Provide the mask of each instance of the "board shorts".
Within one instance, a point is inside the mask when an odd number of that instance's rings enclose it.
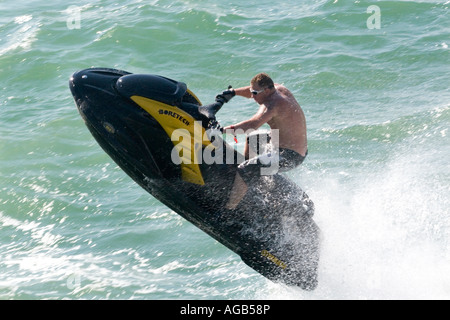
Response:
[[[281,148],[276,152],[270,151],[245,161],[238,166],[238,172],[244,181],[248,184],[252,183],[262,175],[272,175],[281,172],[287,172],[297,167],[302,164],[308,154],[308,150],[304,156],[293,150],[285,148]]]

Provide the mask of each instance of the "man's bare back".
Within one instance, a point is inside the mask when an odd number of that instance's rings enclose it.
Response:
[[[276,84],[275,86],[276,92],[270,97],[268,102],[262,108],[274,109],[272,119],[267,122],[272,129],[279,129],[279,147],[293,150],[305,157],[307,150],[307,139],[306,120],[303,111],[293,95],[286,87]]]

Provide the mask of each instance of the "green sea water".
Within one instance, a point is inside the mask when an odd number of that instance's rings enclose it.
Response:
[[[448,1],[345,1],[339,0],[295,1],[131,1],[0,1],[0,299],[397,299],[450,299],[450,89],[450,22]],[[67,84],[72,72],[93,66],[118,68],[136,73],[155,73],[184,82],[206,104],[229,85],[244,86],[259,72],[266,72],[292,91],[304,109],[308,124],[309,154],[303,165],[288,175],[304,188],[316,205],[315,219],[323,233],[318,289],[310,293],[270,282],[245,265],[239,257],[177,215],[140,188],[100,149],[79,116]],[[222,109],[217,117],[224,126],[249,118],[258,108],[253,101],[236,98]],[[236,148],[243,149],[242,138]]]

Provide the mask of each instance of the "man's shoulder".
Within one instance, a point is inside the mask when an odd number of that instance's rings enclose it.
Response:
[[[275,84],[275,88],[280,92],[287,93],[291,94],[290,90],[285,86],[282,84]]]
[[[287,88],[283,86],[278,89],[278,90],[285,98],[289,99],[294,98],[294,94]]]

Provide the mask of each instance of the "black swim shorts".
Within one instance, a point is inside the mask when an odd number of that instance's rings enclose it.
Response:
[[[247,184],[252,182],[253,179],[260,177],[263,168],[266,169],[271,168],[274,170],[266,170],[266,175],[275,174],[279,172],[286,172],[293,169],[302,164],[308,154],[307,151],[304,157],[294,150],[284,148],[280,148],[278,154],[273,152],[269,152],[247,160],[238,166],[238,171],[240,175]]]

